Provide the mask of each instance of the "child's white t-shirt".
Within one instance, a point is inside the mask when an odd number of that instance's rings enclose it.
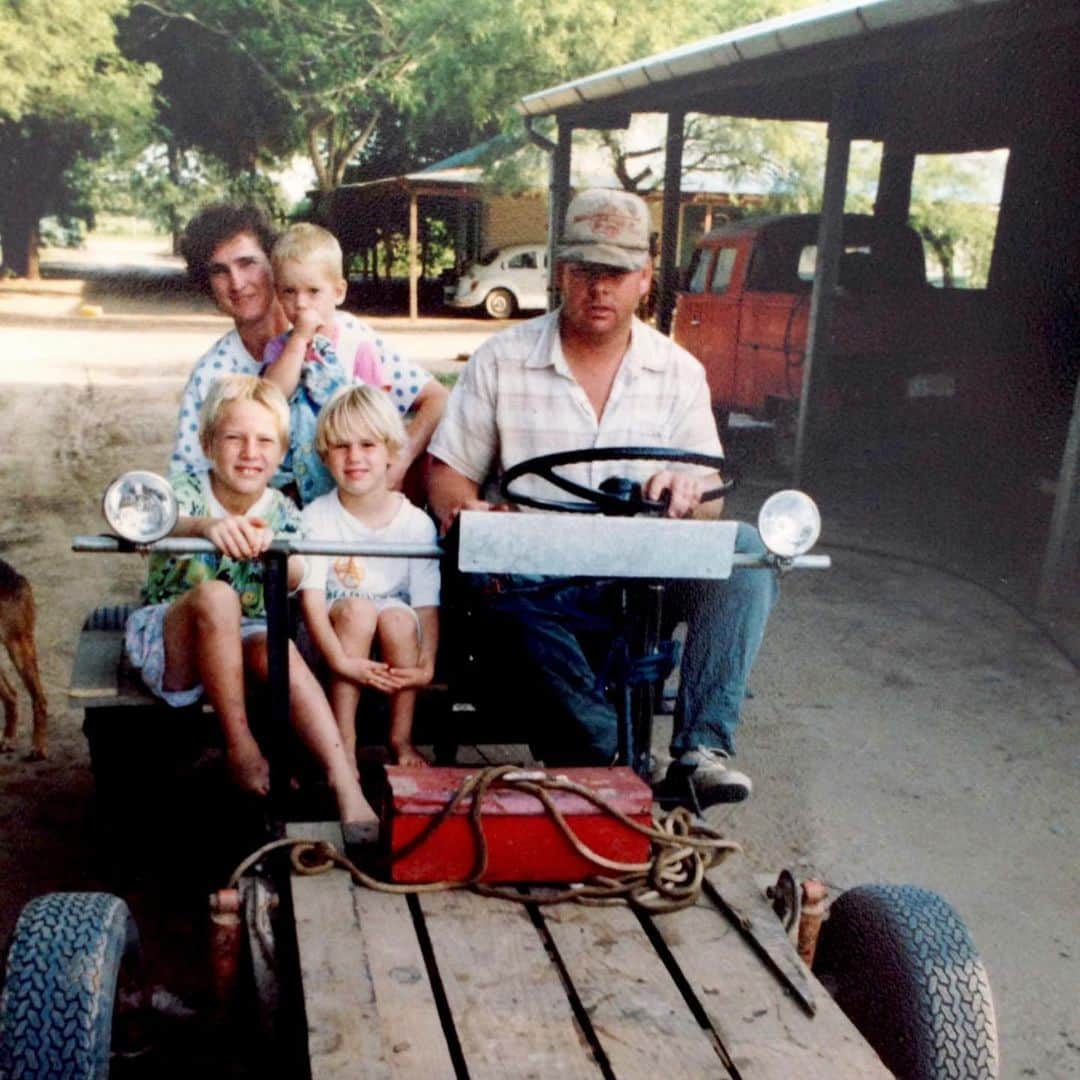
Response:
[[[300,589],[325,589],[328,604],[345,597],[396,598],[414,608],[438,606],[440,587],[438,559],[358,556],[308,556]],[[379,528],[370,528],[347,511],[334,490],[316,499],[302,510],[302,528],[305,539],[333,542],[433,543],[437,538],[432,519],[398,493],[399,506],[390,522]]]

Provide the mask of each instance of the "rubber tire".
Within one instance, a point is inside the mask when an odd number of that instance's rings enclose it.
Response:
[[[999,1060],[996,1021],[987,974],[960,916],[938,894],[912,886],[862,886],[846,891],[832,905],[821,932],[813,969],[840,1006],[894,1074],[903,1080],[941,1080],[945,1078],[988,1080],[997,1077]]]
[[[493,319],[504,319],[512,317],[516,310],[517,306],[514,296],[509,290],[502,288],[495,288],[488,293],[484,301],[484,308],[487,315]]]
[[[134,604],[121,604],[123,605],[102,606],[95,608],[86,618],[83,625],[82,630],[123,631],[129,616],[140,605]]]
[[[31,901],[21,911],[10,944],[0,1005],[0,1075],[7,1080],[99,1080],[109,1076],[114,1006],[122,968],[126,974],[138,965],[139,949],[138,932],[127,904],[119,898],[107,893],[74,892],[46,894]]]

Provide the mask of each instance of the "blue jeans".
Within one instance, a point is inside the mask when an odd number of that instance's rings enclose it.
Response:
[[[618,625],[617,588],[609,582],[549,579],[542,582],[512,583],[485,595],[484,605],[505,664],[494,673],[502,683],[502,708],[514,700],[533,713],[539,726],[534,742],[546,762],[609,765],[617,754],[617,716],[598,675]],[[741,568],[725,581],[680,581],[667,583],[664,606],[667,623],[686,620],[688,625],[671,747],[673,757],[699,746],[734,752],[734,735],[751,668],[763,639],[766,623],[779,591],[775,571]],[[755,527],[739,523],[735,551],[759,554],[765,550]]]

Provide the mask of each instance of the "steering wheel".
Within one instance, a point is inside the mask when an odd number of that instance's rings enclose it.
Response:
[[[660,501],[644,498],[640,484],[625,478],[611,477],[595,488],[578,483],[554,472],[554,468],[573,464],[613,461],[646,460],[701,465],[721,471],[726,463],[724,457],[665,447],[599,447],[541,455],[520,462],[505,472],[500,483],[501,494],[511,502],[539,509],[585,513],[603,513],[614,516],[630,516],[641,513],[659,516],[666,512],[669,492]],[[581,502],[565,502],[512,492],[510,485],[524,475],[534,475],[585,501]],[[729,480],[703,493],[701,502],[719,499],[733,488],[735,481]]]

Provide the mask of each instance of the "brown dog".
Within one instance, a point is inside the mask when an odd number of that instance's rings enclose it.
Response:
[[[32,748],[28,760],[41,760],[47,756],[47,702],[38,671],[35,638],[36,609],[31,588],[27,580],[0,558],[0,637],[32,700],[33,712]],[[14,750],[18,716],[18,700],[15,688],[0,670],[0,699],[3,703],[5,716],[3,737],[0,741],[0,751]]]

